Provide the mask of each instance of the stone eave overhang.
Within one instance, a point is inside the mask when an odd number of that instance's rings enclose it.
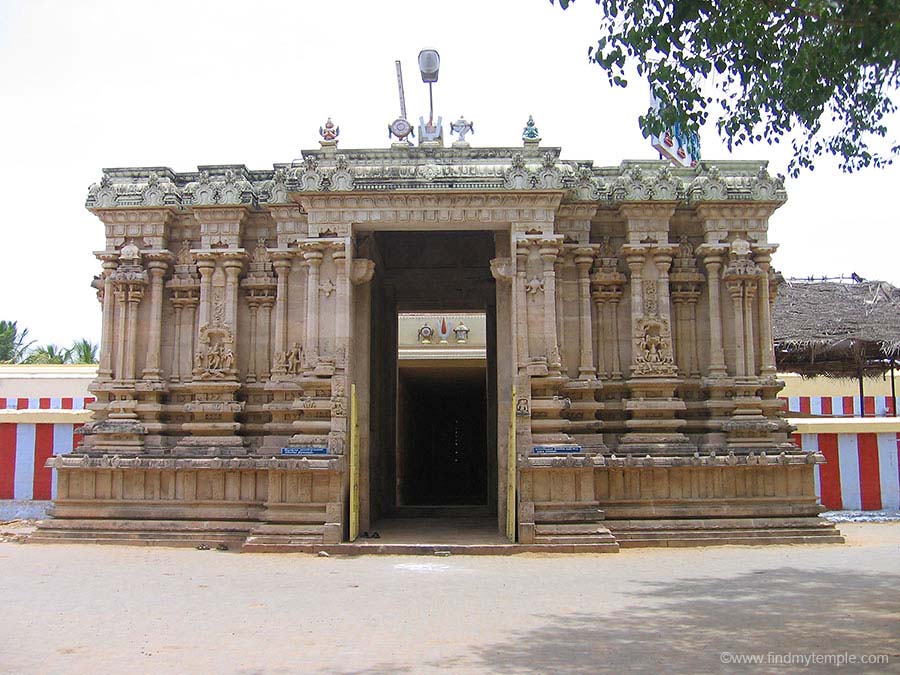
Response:
[[[129,167],[105,169],[101,182],[90,187],[85,207],[96,213],[106,209],[162,208],[180,211],[202,206],[241,207],[256,211],[300,201],[298,195],[382,195],[387,193],[450,194],[523,194],[558,193],[562,203],[594,203],[600,206],[613,206],[625,202],[673,202],[682,207],[703,203],[716,204],[754,203],[768,206],[771,212],[786,200],[783,181],[768,174],[766,161],[704,161],[692,168],[674,168],[662,160],[627,160],[616,166],[597,167],[590,161],[560,160],[560,148],[452,148],[366,149],[341,151],[305,150],[302,158],[289,164],[276,164],[272,170],[250,170],[241,164],[199,166],[197,171],[176,172],[167,167]]]

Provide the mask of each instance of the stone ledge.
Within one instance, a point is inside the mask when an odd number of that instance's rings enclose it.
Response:
[[[311,458],[303,457],[295,459],[283,458],[238,457],[228,458],[161,458],[109,456],[95,457],[66,455],[50,457],[45,464],[46,468],[63,469],[132,469],[155,470],[228,470],[251,469],[268,470],[272,469],[300,471],[314,470],[327,471],[342,471],[344,461],[342,456],[338,456]]]
[[[820,453],[789,453],[782,452],[776,455],[769,455],[763,452],[758,455],[752,452],[746,455],[737,455],[730,453],[723,455],[712,453],[708,455],[676,456],[660,456],[646,455],[642,457],[636,457],[630,454],[622,457],[613,454],[608,457],[601,455],[529,456],[520,459],[519,465],[524,468],[655,468],[753,466],[773,466],[819,464],[825,463],[825,457]]]

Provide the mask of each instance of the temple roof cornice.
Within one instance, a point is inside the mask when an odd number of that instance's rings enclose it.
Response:
[[[671,201],[685,208],[717,204],[765,204],[772,211],[787,199],[782,180],[767,173],[765,161],[704,161],[692,168],[676,168],[657,160],[624,161],[617,166],[598,167],[591,161],[560,159],[560,148],[414,148],[365,149],[336,152],[304,151],[302,158],[290,163],[275,164],[272,170],[250,170],[242,165],[206,165],[195,171],[179,173],[165,167],[105,169],[101,181],[89,188],[86,206],[91,211],[155,208],[190,211],[195,207],[237,207],[262,211],[306,201],[306,196],[412,194],[539,194],[558,191],[561,204],[615,207],[621,203]]]

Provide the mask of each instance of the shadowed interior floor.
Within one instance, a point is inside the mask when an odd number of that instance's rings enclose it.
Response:
[[[509,544],[508,540],[497,532],[496,518],[482,518],[466,517],[461,518],[388,518],[377,521],[373,532],[379,533],[379,539],[366,538],[361,535],[355,543],[363,545],[408,544]]]

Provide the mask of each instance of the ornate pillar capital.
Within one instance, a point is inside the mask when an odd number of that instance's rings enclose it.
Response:
[[[585,274],[589,273],[590,269],[593,265],[595,257],[597,252],[596,247],[586,246],[582,246],[574,249],[574,262],[580,273]]]
[[[513,265],[511,259],[507,257],[499,257],[491,260],[490,263],[491,273],[493,278],[498,281],[505,282],[511,282],[514,277]]]
[[[355,285],[361,285],[369,282],[373,278],[375,270],[375,262],[365,258],[357,258],[353,260],[350,272],[350,280]]]

